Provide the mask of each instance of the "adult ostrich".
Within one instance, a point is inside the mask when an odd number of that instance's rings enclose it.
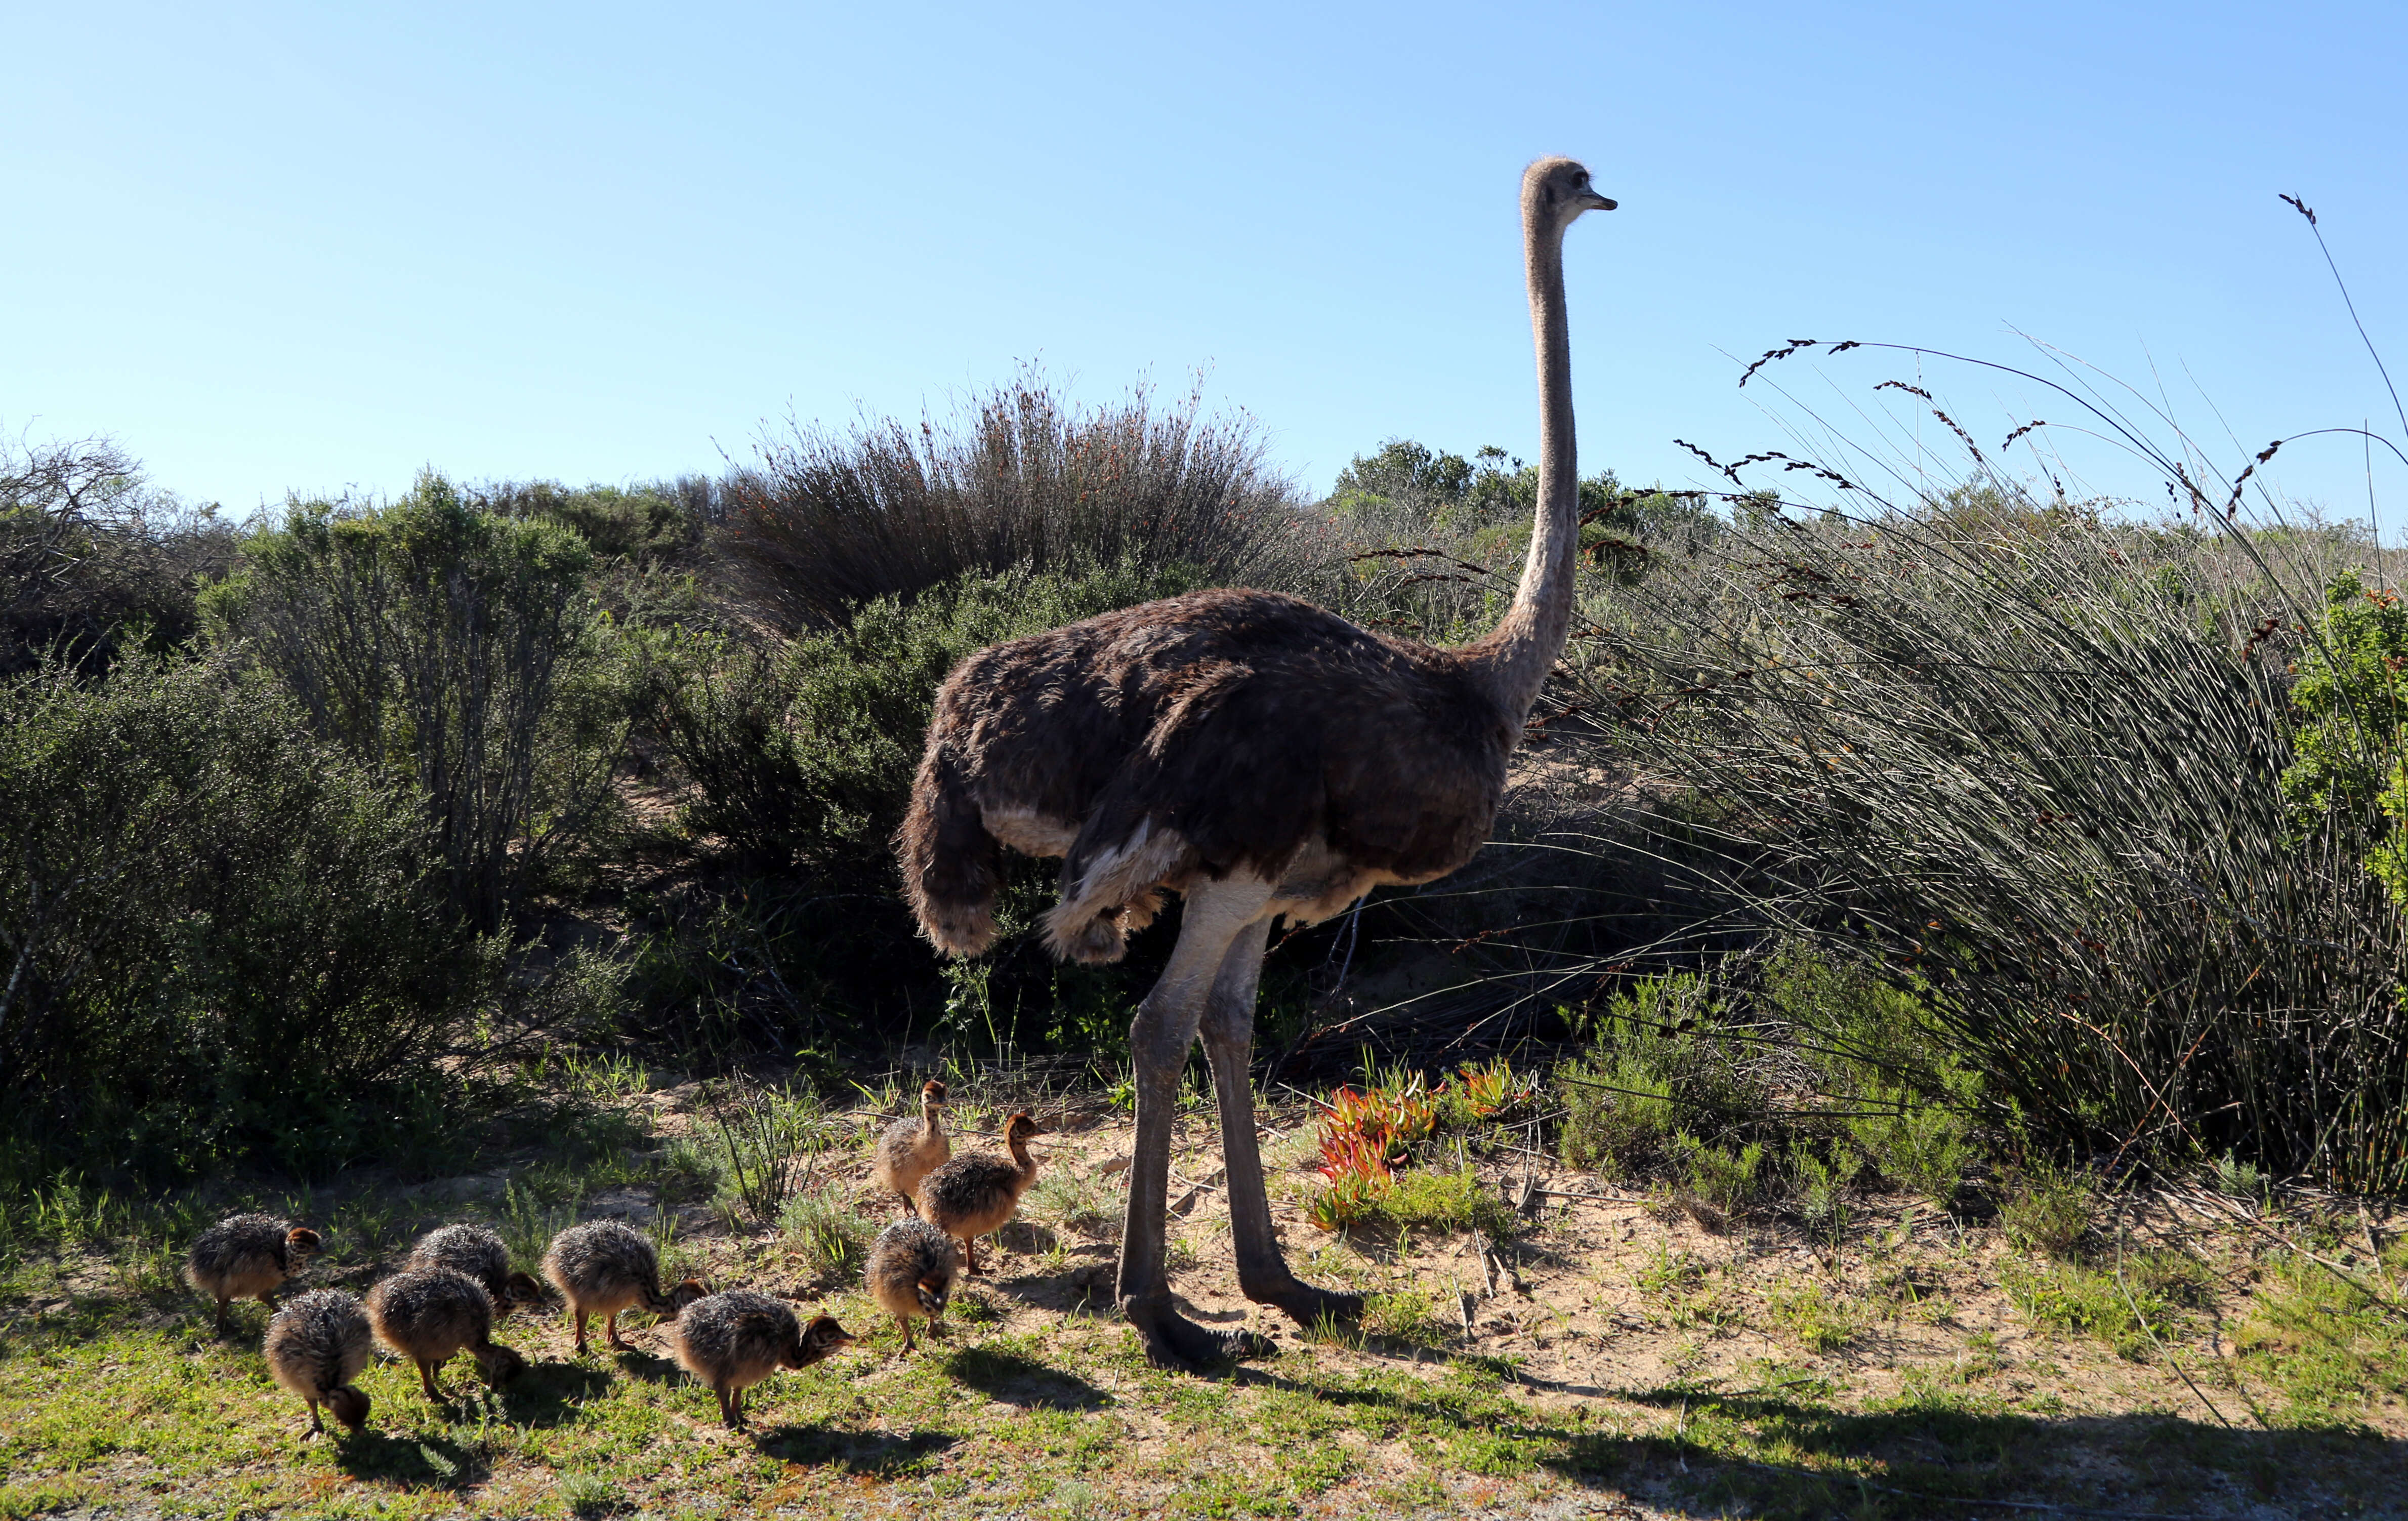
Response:
[[[1184,899],[1179,937],[1166,971],[1140,1003],[1130,1029],[1137,1091],[1137,1129],[1117,1294],[1154,1360],[1178,1366],[1268,1349],[1252,1332],[1210,1333],[1175,1313],[1164,1270],[1166,1197],[1176,1079],[1199,1031],[1217,1089],[1234,1246],[1242,1292],[1303,1322],[1357,1312],[1360,1299],[1307,1285],[1290,1271],[1274,1238],[1251,1107],[1250,1055],[1258,972],[1273,919],[1310,924],[1336,914],[1379,884],[1426,882],[1461,866],[1488,837],[1513,745],[1568,634],[1578,534],[1577,487],[1561,247],[1569,224],[1585,210],[1613,208],[1579,163],[1551,157],[1527,167],[1520,196],[1541,397],[1540,487],[1532,541],[1513,603],[1497,629],[1471,644],[1445,650],[1377,635],[1292,596],[1248,590],[1209,590],[1133,608],[995,647],[966,659],[942,683],[898,848],[907,891],[923,929],[941,951],[967,957],[989,947],[1003,848],[1063,859],[1059,902],[1047,915],[1048,942],[1056,955],[1109,963],[1174,891]]]

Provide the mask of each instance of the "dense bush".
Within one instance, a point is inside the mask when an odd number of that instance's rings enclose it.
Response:
[[[577,534],[599,560],[626,562],[640,567],[694,568],[702,561],[708,530],[717,519],[723,495],[716,482],[699,475],[619,487],[596,484],[575,489],[552,481],[494,483],[466,494],[475,508],[509,517],[553,523]]]
[[[243,645],[297,697],[316,732],[417,792],[436,834],[452,902],[485,929],[500,927],[509,893],[613,799],[609,784],[624,730],[624,704],[613,694],[611,630],[584,589],[592,554],[578,535],[543,519],[515,519],[477,509],[444,478],[427,473],[408,495],[381,509],[298,502],[244,543],[244,570],[208,592],[204,606],[215,626]]]
[[[1127,564],[1156,575],[1181,566],[1212,584],[1290,585],[1312,560],[1297,542],[1300,502],[1293,486],[1267,465],[1260,433],[1248,417],[1201,418],[1199,393],[1161,409],[1142,386],[1121,404],[1081,411],[1031,373],[985,395],[948,425],[865,419],[848,436],[797,426],[787,438],[765,441],[758,463],[728,477],[719,546],[738,593],[787,633],[844,626],[858,609],[879,598],[910,599],[932,587],[1023,566],[1048,572],[1087,564]]]
[[[645,942],[651,997],[679,1007],[687,1034],[705,1025],[753,1025],[753,1038],[854,1040],[868,1010],[888,1010],[887,1035],[906,1027],[891,1016],[920,997],[922,1031],[946,1021],[956,1038],[1118,1042],[1125,1032],[1127,972],[1061,969],[1025,945],[1007,945],[987,967],[947,987],[901,904],[890,844],[905,811],[938,685],[960,658],[996,642],[1195,588],[1200,577],[1187,567],[1069,561],[1049,571],[1020,567],[934,586],[911,602],[882,596],[863,607],[843,626],[760,646],[722,635],[673,632],[648,641],[643,686],[652,731],[689,787],[680,815],[688,831],[725,853],[748,883],[736,892],[663,907],[676,926]],[[1032,926],[1053,875],[1051,863],[1021,862],[999,911],[1008,934]]]
[[[495,988],[498,949],[461,928],[425,868],[421,816],[410,801],[340,752],[306,737],[294,704],[268,683],[239,679],[220,660],[173,662],[129,656],[105,676],[83,681],[58,660],[0,683],[0,1088],[17,1163],[162,1177],[251,1159],[308,1168],[376,1151],[443,1081],[432,1064]]]
[[[234,534],[211,513],[185,511],[173,498],[148,487],[131,455],[108,440],[88,440],[18,451],[0,443],[0,675],[36,667],[53,646],[86,668],[98,668],[127,642],[169,650],[190,638],[196,628],[195,595],[197,579],[222,572],[232,559]]]
[[[2281,777],[2296,826],[2309,839],[2329,828],[2360,843],[2369,868],[2390,892],[2395,904],[2408,905],[2408,609],[2395,591],[2367,589],[2357,568],[2334,576],[2327,586],[2316,654],[2307,660],[2291,690],[2291,702],[2300,718],[2295,758]]]
[[[1567,1112],[1559,1135],[1565,1160],[1575,1166],[1624,1172],[1693,1158],[1701,1146],[1736,1136],[1769,1108],[1770,1088],[1744,1048],[1725,1040],[1735,1014],[1698,975],[1682,974],[1641,980],[1631,990],[1615,995],[1595,1023],[1587,1055],[1566,1065],[1558,1076]]]
[[[843,626],[762,647],[718,635],[681,634],[653,643],[644,692],[670,753],[697,785],[683,815],[695,833],[722,837],[756,868],[781,868],[800,862],[822,873],[864,871],[882,883],[889,880],[888,843],[901,820],[939,682],[958,661],[987,645],[1197,587],[1201,578],[1188,567],[1072,561],[1046,572],[1024,566],[932,586],[912,603],[884,596],[863,606]]]
[[[2274,1168],[2385,1187],[2408,1178],[2408,1060],[2400,1042],[2401,916],[2358,862],[2351,830],[2300,827],[2278,781],[2294,753],[2286,658],[2320,658],[2282,632],[2308,623],[2329,567],[2308,557],[2275,559],[2179,524],[2145,525],[1990,481],[1974,491],[1892,509],[1871,503],[1737,524],[1715,548],[1591,605],[1592,624],[1572,647],[1579,705],[1606,722],[1592,742],[1657,780],[1658,848],[1684,858],[1731,915],[1816,940],[1896,987],[1926,987],[1930,1014],[1963,1063],[1981,1069],[1984,1113],[2077,1153],[2210,1156],[2232,1150]]]

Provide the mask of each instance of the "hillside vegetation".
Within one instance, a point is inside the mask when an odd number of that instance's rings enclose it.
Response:
[[[1382,1503],[1438,1503],[1489,1461],[1521,1500],[1691,1455],[1819,1472],[1813,1442],[1938,1386],[1833,1371],[1933,1295],[2166,1376],[2085,1407],[2390,1431],[2398,1407],[2399,1259],[2379,1198],[2408,1186],[2402,884],[2408,882],[2408,623],[2379,546],[2168,456],[2178,508],[2160,515],[2008,472],[1970,446],[1957,476],[1884,495],[1826,466],[1764,455],[1713,495],[1584,481],[1579,619],[1526,736],[1494,844],[1455,876],[1275,940],[1264,981],[1257,1083],[1289,1136],[1287,1218],[1386,1299],[1378,1324],[1297,1347],[1262,1388],[1210,1413],[1130,1368],[1096,1384],[1010,1305],[953,1379],[1076,1388],[1025,1406],[1006,1444],[1082,1441],[1028,1412],[1122,1405],[1209,1434],[1251,1411],[1377,1410]],[[1048,864],[1016,864],[991,956],[940,963],[903,910],[890,852],[938,682],[966,653],[999,640],[1203,585],[1254,584],[1310,597],[1384,633],[1455,642],[1501,615],[1527,540],[1536,471],[1503,454],[1387,440],[1313,502],[1268,465],[1254,423],[1145,394],[1082,409],[1029,374],[942,421],[793,430],[724,476],[600,488],[424,477],[395,499],[293,500],[237,527],[155,489],[114,445],[46,445],[0,466],[0,1238],[14,1329],[50,1369],[195,1356],[162,1256],[222,1205],[281,1198],[346,1221],[340,1269],[363,1281],[440,1199],[378,1210],[392,1190],[499,1176],[466,1207],[535,1237],[626,1194],[666,1244],[725,1271],[847,1293],[877,1200],[828,1171],[928,1070],[1076,1112],[1106,1150],[1125,1093],[1125,1025],[1176,931],[1157,926],[1117,967],[1058,967],[1037,943]],[[1516,1362],[1648,1323],[1677,1421],[1661,1429],[1636,1395],[1610,1441],[1575,1415],[1586,1364],[1546,1363],[1564,1408],[1511,1424]],[[1449,1282],[1493,1295],[1498,1261],[1553,1264],[1644,1229],[1653,1251],[1576,1288],[1604,1320],[1501,1352]],[[619,1435],[564,1468],[529,1437],[390,1453],[377,1473],[450,1494],[532,1462],[545,1485],[656,1428],[660,1396],[630,1386],[599,1419]],[[1082,1167],[1028,1256],[1054,1295],[1119,1215],[1107,1173]],[[973,1422],[934,1444],[845,1449],[857,1472],[927,1476],[986,1439]],[[1072,1466],[1048,1485],[1097,1485],[1090,1510],[1148,1493],[1154,1470]],[[1786,1349],[1752,1373],[1723,1342],[1760,1319]],[[1337,1471],[1282,1480],[1273,1511],[1347,1493]],[[77,1463],[48,1437],[21,1449],[71,1499]],[[1398,1356],[1455,1369],[1440,1393],[1387,1384]],[[1942,1315],[1949,1367],[1996,1352]],[[1486,1457],[1450,1421],[1523,1432]],[[763,1208],[755,1182],[796,1169],[813,1181]],[[595,1490],[681,1503],[617,1471]],[[1981,1419],[2050,1420],[2019,1394]],[[849,1397],[812,1373],[823,1425]],[[4,1354],[0,1389],[36,1366]]]

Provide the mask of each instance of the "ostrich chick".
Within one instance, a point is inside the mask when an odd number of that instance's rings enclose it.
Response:
[[[674,1333],[678,1363],[716,1393],[724,1420],[732,1430],[744,1428],[743,1392],[781,1367],[798,1370],[820,1361],[855,1340],[830,1316],[819,1314],[805,1327],[782,1301],[752,1291],[732,1290],[708,1296],[691,1304],[678,1318]]]
[[[918,1213],[914,1195],[923,1178],[951,1159],[951,1145],[940,1126],[939,1114],[948,1096],[944,1083],[932,1080],[923,1084],[923,1116],[916,1122],[907,1117],[887,1126],[877,1143],[872,1182],[898,1193],[907,1211]]]
[[[889,1225],[876,1240],[868,1256],[865,1277],[872,1296],[880,1306],[896,1318],[905,1337],[905,1352],[913,1350],[911,1318],[918,1314],[934,1322],[942,1316],[953,1286],[957,1259],[954,1241],[944,1230],[923,1219],[907,1219]]]
[[[506,1317],[515,1309],[533,1309],[543,1301],[543,1288],[530,1273],[509,1270],[507,1245],[491,1228],[457,1223],[430,1231],[418,1241],[404,1266],[407,1270],[450,1270],[469,1277],[484,1288],[497,1316]]]
[[[924,1218],[964,1243],[966,1271],[975,1276],[981,1272],[975,1255],[975,1238],[1000,1228],[1014,1216],[1020,1198],[1035,1181],[1039,1164],[1027,1150],[1026,1141],[1044,1133],[1025,1112],[1010,1115],[1004,1133],[1010,1159],[982,1153],[953,1160],[929,1174],[921,1184]]]
[[[471,1353],[482,1368],[489,1387],[506,1383],[525,1366],[521,1355],[490,1340],[494,1310],[482,1287],[467,1276],[446,1269],[403,1270],[375,1285],[366,1305],[377,1337],[417,1366],[427,1398],[441,1404],[451,1399],[437,1383],[436,1370],[463,1349]]]
[[[188,1254],[187,1276],[193,1286],[215,1298],[217,1331],[226,1330],[229,1302],[235,1299],[255,1296],[272,1311],[275,1307],[274,1291],[322,1249],[319,1233],[265,1214],[249,1213],[230,1217],[207,1229],[193,1244]]]
[[[605,1220],[571,1227],[553,1239],[541,1264],[544,1275],[565,1297],[574,1327],[576,1352],[582,1356],[588,1349],[586,1325],[589,1315],[603,1315],[609,1342],[615,1348],[629,1350],[615,1326],[618,1313],[638,1305],[674,1321],[683,1309],[708,1293],[701,1282],[688,1278],[665,1296],[660,1292],[658,1259],[652,1245],[640,1234],[621,1222]]]
[[[265,1358],[274,1380],[308,1402],[310,1422],[304,1442],[326,1431],[320,1414],[322,1404],[353,1432],[364,1428],[370,1407],[369,1398],[353,1385],[371,1355],[371,1327],[357,1299],[337,1289],[320,1289],[299,1295],[277,1311],[269,1323],[264,1343]]]

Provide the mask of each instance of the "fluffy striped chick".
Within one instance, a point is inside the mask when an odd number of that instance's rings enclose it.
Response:
[[[872,1297],[881,1307],[896,1317],[903,1331],[907,1354],[914,1347],[911,1320],[915,1315],[935,1321],[941,1318],[953,1287],[958,1258],[954,1241],[941,1229],[923,1219],[906,1219],[892,1224],[875,1240],[867,1259],[866,1279]]]
[[[275,1307],[274,1291],[322,1249],[319,1233],[265,1214],[248,1213],[226,1218],[204,1232],[189,1249],[186,1272],[192,1286],[216,1299],[216,1327],[222,1334],[226,1328],[230,1300],[255,1296],[272,1311]]]
[[[524,1360],[518,1353],[492,1342],[493,1309],[483,1288],[466,1275],[448,1270],[407,1270],[380,1282],[370,1292],[366,1306],[378,1339],[417,1366],[427,1398],[440,1404],[452,1399],[437,1382],[437,1370],[460,1351],[469,1351],[480,1365],[489,1386],[500,1386],[524,1368]]]
[[[698,1280],[687,1279],[666,1295],[660,1293],[658,1257],[650,1241],[622,1222],[605,1220],[574,1227],[554,1238],[542,1260],[543,1274],[564,1296],[574,1328],[576,1352],[582,1356],[588,1349],[586,1324],[590,1315],[603,1315],[609,1342],[616,1349],[630,1350],[615,1325],[619,1313],[640,1306],[674,1322],[685,1307],[703,1298],[708,1291]]]
[[[678,1318],[673,1334],[678,1363],[716,1393],[724,1423],[733,1430],[744,1428],[744,1392],[781,1367],[798,1370],[820,1361],[855,1340],[830,1316],[819,1314],[805,1327],[782,1301],[752,1291],[732,1290],[708,1296],[689,1305]]]
[[[923,1084],[921,1118],[897,1120],[884,1130],[877,1143],[872,1176],[875,1184],[897,1192],[908,1212],[918,1213],[914,1196],[924,1177],[952,1158],[950,1141],[942,1130],[939,1116],[948,1096],[944,1083],[932,1080]]]
[[[265,1334],[264,1354],[273,1380],[308,1402],[310,1422],[304,1442],[324,1433],[322,1404],[353,1432],[365,1427],[371,1399],[353,1383],[366,1365],[371,1350],[371,1326],[358,1299],[337,1289],[318,1289],[296,1296],[275,1313]]]
[[[497,1316],[506,1318],[514,1310],[531,1310],[541,1305],[544,1296],[542,1286],[530,1273],[509,1270],[508,1247],[498,1235],[487,1227],[456,1223],[431,1230],[417,1242],[404,1267],[412,1270],[449,1270],[469,1277],[484,1288]]]
[[[975,1238],[1000,1228],[1014,1217],[1020,1198],[1036,1179],[1039,1163],[1027,1150],[1026,1141],[1044,1133],[1025,1112],[1010,1115],[1004,1133],[1010,1158],[978,1153],[950,1161],[928,1175],[921,1186],[922,1216],[964,1244],[966,1271],[974,1276],[981,1272],[975,1255]]]

